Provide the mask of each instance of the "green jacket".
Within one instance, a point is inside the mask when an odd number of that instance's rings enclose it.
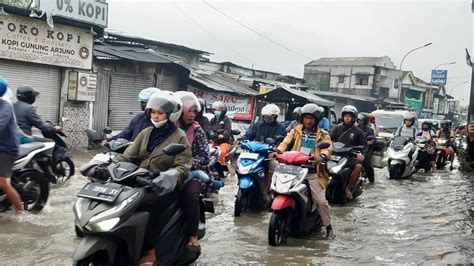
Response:
[[[180,172],[180,176],[179,179],[182,185],[187,176],[188,172],[191,168],[192,164],[192,155],[191,148],[183,131],[178,129],[173,133],[164,141],[154,148],[153,152],[149,155],[146,149],[150,136],[150,134],[153,128],[150,127],[143,130],[139,134],[134,141],[125,151],[119,160],[134,163],[138,165],[142,168],[145,168],[153,172],[162,172],[173,168]],[[168,145],[174,143],[185,144],[187,147],[184,152],[176,156],[170,156],[163,154],[162,150]]]

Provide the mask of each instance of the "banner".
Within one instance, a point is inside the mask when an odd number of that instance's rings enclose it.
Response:
[[[54,16],[58,16],[70,19],[100,26],[106,28],[108,24],[108,5],[105,1],[101,2],[94,0],[40,0],[38,4],[38,9],[45,11],[50,14]]]
[[[206,91],[195,88],[189,88],[190,91],[194,93],[197,97],[205,100],[207,106],[211,105],[217,101],[221,101],[225,103],[227,107],[227,115],[232,119],[236,120],[240,120],[251,121],[252,119],[253,104],[250,97],[237,97],[232,95],[219,92],[214,92]]]
[[[57,24],[56,23],[53,31],[45,21],[17,16],[10,14],[7,16],[0,16],[0,58],[37,63],[74,68],[91,69],[92,63],[93,39],[93,35],[86,30],[78,28]]]

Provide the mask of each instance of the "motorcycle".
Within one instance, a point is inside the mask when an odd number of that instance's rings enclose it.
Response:
[[[331,156],[326,165],[327,170],[331,178],[326,190],[326,198],[329,203],[345,205],[347,203],[348,199],[345,192],[345,188],[351,176],[353,169],[349,163],[352,160],[356,160],[357,157],[366,146],[356,146],[346,147],[342,142],[335,142],[333,145],[333,151]],[[351,190],[352,195],[354,199],[361,195],[363,191],[363,179],[361,175]]]
[[[310,231],[314,228],[322,225],[320,215],[316,208],[312,207],[316,204],[312,201],[311,191],[306,176],[309,173],[316,173],[316,168],[313,160],[313,156],[298,152],[290,151],[282,154],[278,154],[277,158],[280,163],[275,170],[271,186],[271,190],[275,197],[272,203],[271,208],[272,214],[270,220],[268,234],[268,241],[270,246],[277,246],[286,242],[288,235],[298,236],[301,235],[308,235]],[[321,149],[329,148],[330,144],[326,142],[317,145]]]
[[[449,150],[449,146],[451,143],[448,139],[440,138],[441,139],[437,139],[436,144],[436,160],[435,158],[436,167],[439,171],[439,169],[444,169],[447,164],[451,160],[450,156],[455,156],[453,155],[455,154],[451,155]],[[451,165],[451,169],[452,171],[452,167]]]
[[[418,148],[418,155],[417,160],[415,164],[415,172],[419,172],[419,169],[424,169],[425,173],[430,172],[432,168],[431,160],[433,160],[431,158],[434,153],[434,146],[433,146],[431,141],[426,138],[422,137],[417,137],[416,142],[416,144]]]
[[[231,164],[236,155],[237,149],[238,148],[235,144],[231,144],[231,148],[226,156],[225,160],[226,164],[223,166],[221,166],[219,160],[220,156],[220,152],[218,135],[223,133],[225,130],[221,129],[216,132],[211,132],[210,137],[210,142],[209,147],[210,151],[211,159],[214,164],[210,166],[210,173],[218,173],[214,177],[216,180],[220,180],[219,174],[217,170],[223,167],[222,171],[227,172],[228,174],[229,170],[228,165]],[[233,136],[240,135],[241,132],[238,130],[231,130],[231,135]],[[215,160],[212,159],[215,158]]]
[[[91,142],[101,145],[105,149],[103,153],[96,155],[97,158],[94,160],[110,161],[114,158],[123,154],[126,149],[133,143],[128,140],[121,138],[109,141],[103,145],[100,143],[104,140],[96,130],[92,129],[86,129],[86,134]],[[105,134],[109,134],[112,132],[109,128],[105,128],[104,131]]]
[[[415,170],[415,163],[418,157],[418,149],[416,145],[408,138],[403,136],[395,136],[388,150],[388,164],[389,178],[394,179],[407,178],[414,174]]]
[[[266,143],[245,140],[241,142],[242,153],[239,156],[237,160],[236,174],[238,179],[238,191],[236,197],[234,209],[234,216],[237,217],[239,216],[248,209],[259,209],[263,207],[262,191],[266,182],[268,174],[266,170],[266,164],[265,162],[268,157],[269,152],[273,149],[273,139],[267,139]]]
[[[75,166],[72,157],[68,151],[67,145],[65,141],[66,136],[63,131],[49,130],[40,131],[44,137],[50,139],[54,141],[55,145],[51,161],[51,167],[54,174],[54,178],[52,179],[52,183],[62,183],[66,181],[75,174]],[[53,126],[55,125],[49,121],[45,122]]]
[[[114,164],[110,164],[99,161],[92,161],[80,168],[83,175],[101,179],[106,175],[110,178],[104,183],[92,182],[85,185],[78,194],[78,199],[74,206],[76,234],[83,237],[80,243],[74,251],[73,258],[75,265],[137,265],[142,253],[142,246],[150,213],[142,211],[136,211],[146,192],[151,192],[151,181],[158,173],[152,174],[147,170],[130,163],[122,162]],[[186,232],[186,222],[179,202],[174,202],[163,212],[160,237],[155,244],[156,253],[160,255],[157,262],[161,265],[179,265],[192,263],[200,257],[200,252],[190,252],[186,247],[188,236]],[[202,238],[205,233],[205,217],[204,212],[213,212],[213,206],[212,201],[205,202],[201,199],[201,213],[198,237]],[[164,154],[174,156],[184,151],[186,145],[176,144],[170,144],[162,150]]]
[[[20,146],[19,154],[13,166],[13,173],[11,179],[11,183],[20,196],[24,210],[29,212],[36,213],[40,212],[45,206],[49,196],[49,183],[51,178],[54,178],[52,173],[50,171],[49,167],[55,144],[52,142],[46,142],[42,143],[38,142],[32,142],[34,143],[22,144]],[[0,212],[6,211],[10,208],[11,204],[7,199],[5,193],[0,189]]]

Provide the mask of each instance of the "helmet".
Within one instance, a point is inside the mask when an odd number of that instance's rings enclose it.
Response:
[[[413,123],[414,123],[416,119],[416,115],[414,113],[410,112],[409,112],[403,115],[403,117],[404,120],[411,120],[412,122]]]
[[[6,92],[8,87],[8,83],[7,80],[0,76],[0,97],[2,97]]]
[[[424,125],[428,125],[428,127],[431,127],[432,124],[431,123],[429,120],[426,120],[422,122],[422,127]]]
[[[180,99],[175,96],[172,92],[168,91],[160,91],[160,94],[154,94],[148,101],[146,107],[146,113],[147,117],[151,117],[151,110],[155,109],[160,108],[167,114],[167,119],[173,123],[177,122],[181,115],[182,111],[182,104]]]
[[[199,103],[201,108],[199,112],[199,114],[203,115],[202,114],[205,110],[205,100],[201,98],[198,98]]]
[[[293,111],[293,118],[298,121],[300,120],[301,114],[301,107],[296,107]]]
[[[319,106],[313,103],[307,103],[309,104],[305,104],[301,109],[301,113],[300,122],[303,123],[303,119],[305,115],[310,115],[316,118],[316,124],[317,122],[318,124],[322,117],[322,114],[320,109]]]
[[[198,99],[192,92],[184,91],[178,91],[174,93],[175,96],[180,99],[183,106],[183,111],[186,112],[192,107],[196,107],[198,112],[202,111],[201,110],[201,105]]]
[[[432,123],[431,123],[433,127],[438,128],[439,124],[438,121],[432,121]]]
[[[358,112],[357,108],[352,105],[345,105],[341,110],[341,115],[343,118],[345,114],[349,114],[353,116],[354,119],[357,118]]]
[[[223,116],[225,115],[227,111],[227,107],[224,103],[220,101],[217,101],[213,103],[211,109],[221,109],[222,111],[221,115]]]
[[[20,102],[21,101],[25,102],[29,104],[33,104],[35,102],[36,98],[40,93],[38,90],[31,86],[27,85],[23,86],[21,86],[17,88],[17,93],[16,91],[17,98]]]
[[[440,127],[443,128],[443,126],[447,125],[445,126],[450,127],[450,121],[448,120],[444,120],[440,122]]]
[[[358,114],[357,119],[363,121],[364,123],[364,125],[368,125],[370,121],[370,117],[368,113],[362,112]]]
[[[264,106],[261,111],[262,116],[271,116],[273,115],[278,116],[280,113],[280,108],[275,104],[269,104],[265,106]]]
[[[138,96],[138,101],[143,102],[148,102],[148,101],[155,93],[161,91],[157,88],[153,87],[151,87],[141,90]]]
[[[369,114],[369,120],[371,123],[375,123],[375,115],[373,114]]]

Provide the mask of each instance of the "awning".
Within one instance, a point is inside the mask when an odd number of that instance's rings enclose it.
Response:
[[[160,55],[154,51],[144,47],[134,46],[119,46],[104,44],[94,44],[94,55],[97,59],[116,60],[122,59],[141,62],[154,63],[172,63],[174,62]]]
[[[251,89],[247,86],[228,76],[223,73],[216,72],[211,74],[207,73],[200,73],[192,71],[188,78],[208,88],[216,91],[232,93],[232,94],[247,95],[251,96],[259,93]]]
[[[377,98],[372,97],[368,96],[364,96],[348,94],[339,93],[326,91],[312,90],[311,92],[317,95],[322,96],[327,96],[339,98],[349,98],[354,100],[370,102],[374,102],[377,101]]]
[[[295,89],[278,86],[277,88],[263,94],[256,95],[256,98],[264,100],[268,102],[311,102],[323,106],[333,106],[334,102],[324,99],[312,93]]]
[[[426,90],[426,88],[416,86],[410,85],[406,86],[405,84],[403,87],[405,89],[407,89],[412,90],[424,93]]]

